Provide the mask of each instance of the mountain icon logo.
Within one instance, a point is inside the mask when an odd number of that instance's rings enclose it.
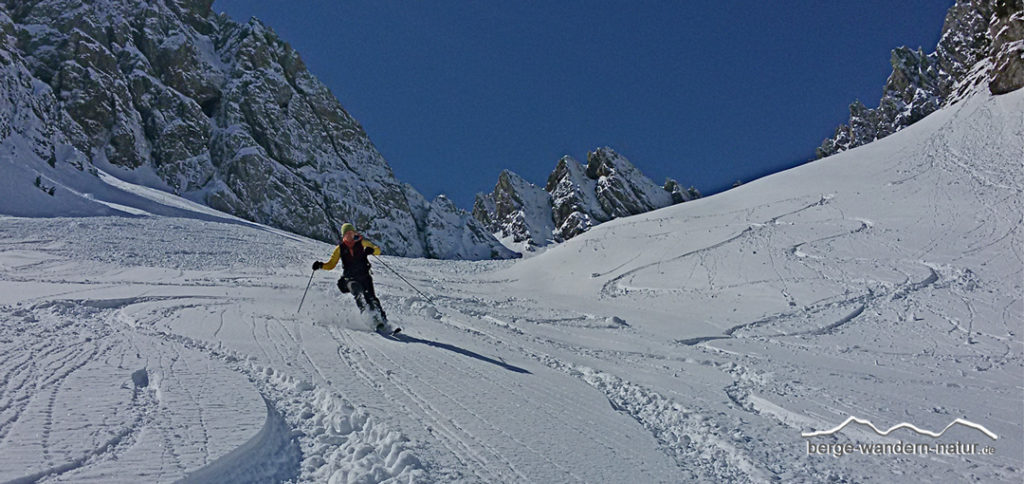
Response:
[[[960,418],[955,419],[940,431],[936,432],[922,429],[912,424],[904,422],[895,425],[883,431],[877,427],[869,420],[850,416],[843,422],[837,426],[828,430],[807,432],[802,432],[801,436],[807,438],[834,434],[840,431],[847,426],[853,423],[868,427],[881,436],[886,436],[897,429],[906,428],[921,435],[937,438],[941,436],[948,430],[955,425],[959,425],[978,430],[993,440],[997,440],[998,436],[983,426],[979,424]]]

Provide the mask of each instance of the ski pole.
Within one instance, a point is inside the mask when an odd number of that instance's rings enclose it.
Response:
[[[315,273],[315,269],[311,274],[309,281],[304,292],[297,311],[297,315],[300,312],[309,288],[310,287],[313,276]]]
[[[410,282],[395,270],[374,254],[375,259],[401,279],[423,297],[432,305],[434,305],[434,303],[430,297],[425,294],[417,288]]]

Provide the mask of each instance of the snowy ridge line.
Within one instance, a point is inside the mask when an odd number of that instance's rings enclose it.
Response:
[[[912,424],[905,422],[900,423],[893,426],[884,431],[875,426],[870,420],[850,416],[843,422],[839,425],[831,429],[822,431],[802,432],[801,436],[807,438],[825,435],[831,435],[840,431],[851,423],[856,423],[861,425],[870,427],[875,433],[881,436],[886,436],[896,430],[903,428],[907,428],[919,434],[929,436],[935,438],[941,437],[946,431],[955,425],[962,425],[980,431],[993,440],[997,440],[998,436],[981,425],[962,418],[955,419],[940,431],[936,432],[922,429]]]

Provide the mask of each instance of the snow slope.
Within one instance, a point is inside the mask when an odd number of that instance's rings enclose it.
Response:
[[[407,335],[391,341],[374,333],[334,285],[337,274],[316,273],[301,314],[295,313],[313,261],[330,255],[325,244],[234,221],[176,214],[71,218],[0,218],[0,482],[69,481],[130,482],[288,480],[316,482],[569,482],[1020,481],[1024,475],[1024,329],[1022,235],[1024,91],[997,97],[978,94],[882,140],[701,200],[612,221],[527,260],[492,262],[460,262],[386,257],[382,260],[430,296],[433,305],[379,263],[373,268],[382,302]],[[974,442],[997,449],[992,455],[807,455],[807,443],[899,443]],[[803,438],[800,433],[831,429],[853,415],[884,429],[902,422],[937,431],[959,417],[983,425],[999,439],[956,425],[937,440],[898,429],[885,438],[853,425],[830,437]]]

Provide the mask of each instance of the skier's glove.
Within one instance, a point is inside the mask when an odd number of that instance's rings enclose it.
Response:
[[[323,265],[324,265],[323,262],[319,261],[315,261],[312,265],[312,268],[314,271],[322,269]]]

